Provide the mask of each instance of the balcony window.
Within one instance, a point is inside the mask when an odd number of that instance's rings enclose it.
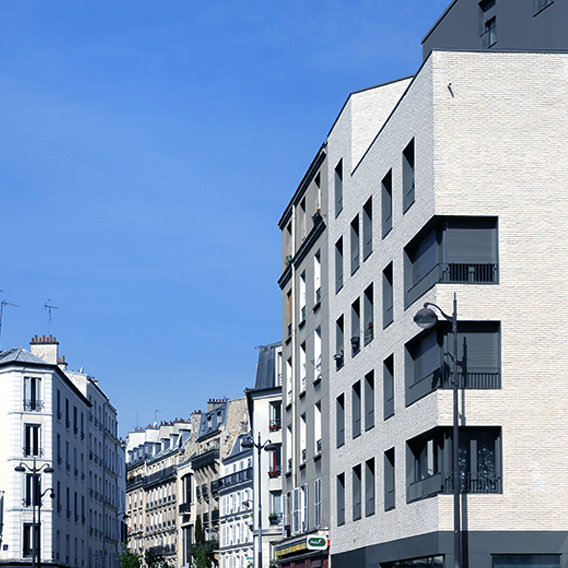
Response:
[[[40,447],[40,425],[32,424],[26,424],[24,428],[24,456],[39,456],[41,452]]]
[[[313,286],[314,294],[314,312],[316,309],[316,307],[320,305],[321,301],[321,252],[318,250],[314,256]]]
[[[437,283],[482,284],[496,284],[498,280],[498,267],[497,218],[438,217],[433,219],[405,248],[405,307],[409,306]]]
[[[452,428],[437,428],[408,442],[407,447],[407,501],[410,502],[440,493],[453,494],[452,447]],[[501,428],[489,427],[466,427],[460,429],[459,440],[460,493],[500,493],[502,484],[501,463]]]
[[[344,317],[340,316],[336,322],[336,352],[334,357],[336,364],[336,369],[339,370],[343,366],[344,362]]]
[[[314,359],[313,363],[314,365],[314,369],[313,378],[314,382],[321,380],[322,376],[322,346],[321,331],[321,327],[318,326],[314,331]]]
[[[299,325],[302,326],[306,319],[306,272],[304,271],[300,274],[299,283],[299,296],[300,316],[300,320]]]
[[[496,12],[496,0],[483,0],[479,3],[480,13],[480,35],[481,47],[486,49],[491,47],[497,43],[497,30],[496,23],[497,25]]]
[[[442,323],[433,328],[422,333],[406,345],[405,355],[406,401],[407,406],[438,388],[451,389],[452,385],[453,334],[448,324]],[[459,387],[469,389],[501,389],[500,370],[500,322],[458,322],[458,377]]]
[[[25,411],[39,411],[43,409],[43,402],[41,399],[41,378],[35,377],[24,377],[24,395],[23,406]]]

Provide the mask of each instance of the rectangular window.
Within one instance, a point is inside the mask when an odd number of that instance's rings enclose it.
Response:
[[[381,182],[382,218],[382,238],[385,238],[388,233],[392,230],[392,170],[389,170]]]
[[[307,375],[306,350],[306,344],[304,341],[300,346],[299,357],[299,361],[300,369],[299,367],[300,375],[300,393],[304,393],[306,389]]]
[[[282,406],[281,402],[277,401],[275,402],[271,402],[269,406],[270,417],[269,428],[270,431],[277,431],[281,429],[282,417]]]
[[[405,356],[406,402],[407,406],[438,388],[452,389],[453,355],[453,334],[447,323],[440,323],[435,327],[419,335],[406,345]],[[500,360],[500,322],[485,322],[458,322],[458,379],[460,388],[473,389],[501,389]]]
[[[309,518],[309,514],[308,507],[309,503],[308,496],[308,485],[304,484],[301,488],[301,499],[302,507],[301,524],[301,528],[302,532],[306,532],[308,530]]]
[[[69,429],[71,424],[70,421],[70,417],[69,400],[67,399],[65,399],[65,425],[67,429]]]
[[[395,451],[393,447],[384,453],[384,507],[385,511],[391,510],[395,508]]]
[[[342,289],[343,285],[343,242],[341,237],[335,244],[335,273],[336,293]]]
[[[496,16],[496,0],[483,0],[479,3],[480,13],[480,37],[481,47],[485,49],[491,47],[497,43]]]
[[[390,355],[383,363],[383,385],[384,421],[394,415],[394,356]]]
[[[24,456],[40,456],[40,425],[30,424],[26,424],[24,431]]]
[[[288,335],[288,337],[290,337],[292,333],[292,294],[291,290],[287,292],[287,307],[288,325],[287,329]]]
[[[39,474],[27,473],[25,477],[26,486],[25,489],[25,506],[29,507],[32,506],[37,506],[39,502],[39,498],[41,487],[41,479]]]
[[[306,201],[304,197],[299,205],[298,212],[298,223],[300,241],[304,239],[306,235]]]
[[[288,425],[286,431],[286,449],[287,467],[287,471],[292,471],[292,460],[293,462],[292,453],[292,429],[291,425]]]
[[[33,527],[32,523],[23,523],[23,532],[22,553],[23,557],[28,558],[32,556],[33,546]],[[39,533],[36,526],[36,534],[39,538]]]
[[[302,325],[306,318],[306,272],[304,271],[300,274],[299,281],[299,295],[300,317],[300,321],[299,325]]]
[[[357,215],[351,223],[350,228],[350,241],[351,263],[351,276],[358,270],[360,262],[360,248],[359,225],[359,216]]]
[[[374,309],[373,288],[372,284],[365,289],[363,298],[364,304],[364,341],[365,345],[369,344],[374,338]]]
[[[314,481],[314,518],[315,528],[321,527],[322,517],[322,489],[321,478],[319,478]]]
[[[493,554],[493,568],[560,568],[560,554]]]
[[[336,364],[336,369],[340,369],[344,363],[344,317],[342,316],[336,320],[336,352],[334,357]]]
[[[375,403],[374,376],[374,372],[372,371],[365,376],[365,394],[364,398],[365,404],[365,430],[367,431],[374,427],[375,421]]]
[[[334,184],[335,182],[335,216],[337,217],[343,209],[343,162],[344,161],[340,160],[335,169]]]
[[[306,462],[307,454],[306,456],[307,450],[307,440],[306,419],[306,415],[302,414],[300,417],[300,441],[299,439],[300,445],[300,463],[302,464]]]
[[[415,157],[414,138],[404,150],[402,156],[402,170],[403,192],[403,214],[407,211],[415,201]]]
[[[367,517],[372,516],[375,512],[375,461],[373,457],[365,462],[365,514]]]
[[[318,326],[314,331],[314,373],[313,380],[317,381],[321,380],[322,374],[322,346],[321,331],[321,327]]]
[[[74,406],[73,409],[73,429],[75,434],[79,433],[78,432],[78,410],[76,406]]]
[[[322,450],[322,421],[321,402],[317,402],[314,406],[314,445],[315,443],[314,451],[314,455],[320,455]]]
[[[351,355],[354,356],[358,354],[360,350],[361,346],[360,335],[361,330],[360,327],[360,302],[358,298],[351,306]]]
[[[366,260],[373,251],[373,228],[372,205],[372,197],[370,197],[363,207],[362,217],[363,225],[363,260]]]
[[[352,513],[354,521],[361,519],[362,515],[362,486],[361,469],[361,465],[358,465],[353,468],[352,473]]]
[[[345,476],[343,472],[337,476],[336,481],[337,503],[337,525],[341,526],[345,524]]]
[[[293,373],[293,369],[292,360],[290,357],[286,362],[286,382],[287,386],[286,405],[290,405],[292,403],[293,387],[294,378]]]
[[[383,270],[382,285],[383,283],[383,328],[388,327],[393,321],[393,266],[392,262]]]
[[[451,494],[453,491],[452,428],[437,428],[412,440],[407,443],[407,501],[410,502],[439,493]],[[501,444],[501,430],[496,427],[460,427],[459,440],[460,489],[461,493],[500,493],[502,485]]]
[[[428,224],[424,228],[405,248],[404,260],[405,264],[405,307],[407,307],[437,283],[481,284],[496,284],[498,280],[498,253],[497,218],[438,217]]]
[[[61,420],[62,416],[61,401],[61,394],[60,390],[57,390],[56,397],[56,406],[57,416],[57,420]]]
[[[43,407],[43,402],[41,399],[41,379],[37,377],[24,377],[24,396],[23,405],[25,411],[40,411]]]
[[[357,438],[361,433],[361,384],[359,380],[352,386],[352,434],[353,438]]]
[[[314,311],[321,302],[321,252],[317,251],[314,257]]]
[[[345,441],[345,402],[344,395],[342,394],[336,398],[336,444],[338,448],[344,445]]]

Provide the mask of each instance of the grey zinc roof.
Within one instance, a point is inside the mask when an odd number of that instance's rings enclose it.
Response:
[[[0,365],[16,362],[24,363],[39,364],[47,365],[48,363],[40,358],[27,351],[21,347],[0,351]]]
[[[269,345],[261,346],[259,350],[256,379],[255,386],[255,390],[260,390],[272,388],[275,386],[275,364],[276,348],[280,346],[280,341]]]

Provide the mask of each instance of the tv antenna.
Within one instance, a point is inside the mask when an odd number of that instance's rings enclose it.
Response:
[[[47,303],[44,304],[44,308],[48,310],[49,314],[49,333],[51,336],[52,332],[52,310],[54,309],[58,309],[58,307],[50,304],[51,300],[51,299],[48,298]]]
[[[3,315],[4,307],[7,306],[19,307],[20,306],[9,302],[3,299],[0,303],[0,347],[1,345],[1,333],[2,327]]]

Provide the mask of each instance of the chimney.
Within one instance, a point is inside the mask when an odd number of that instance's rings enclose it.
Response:
[[[40,336],[36,335],[30,340],[31,353],[43,360],[48,364],[57,365],[59,361],[58,354],[58,350],[59,344],[52,335],[47,336],[45,335]]]
[[[65,359],[65,357],[63,354],[62,356],[58,358],[58,365],[62,371],[66,371],[68,364]]]

